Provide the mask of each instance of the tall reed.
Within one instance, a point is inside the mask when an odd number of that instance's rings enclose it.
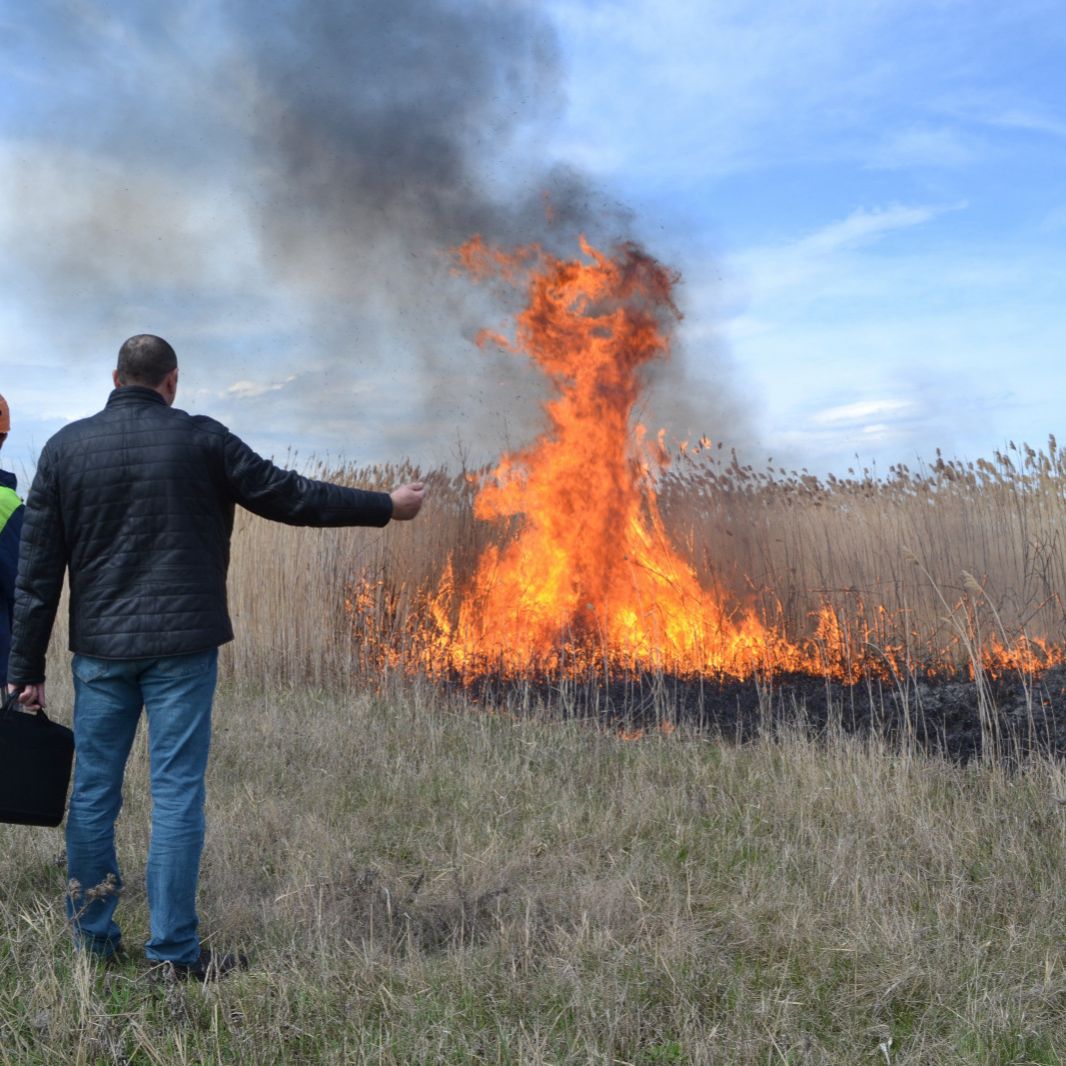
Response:
[[[736,610],[751,605],[792,640],[816,638],[820,608],[829,606],[840,621],[844,652],[873,661],[888,648],[905,669],[919,670],[933,659],[972,671],[973,637],[1009,644],[1027,636],[1061,644],[1066,637],[1060,590],[1066,589],[1066,499],[1066,461],[1052,437],[1044,450],[1012,446],[989,461],[936,461],[915,471],[896,465],[882,478],[867,469],[824,478],[778,468],[754,469],[719,449],[686,450],[658,480],[659,504],[671,538],[705,584],[719,586]],[[224,666],[242,678],[297,678],[319,683],[381,667],[382,659],[368,652],[368,638],[401,650],[412,632],[427,622],[419,609],[449,566],[460,591],[486,545],[505,542],[520,522],[489,524],[474,518],[472,504],[481,471],[417,471],[407,466],[319,468],[312,475],[362,486],[387,488],[415,475],[427,477],[430,487],[423,515],[415,522],[376,529],[307,530],[283,527],[241,512],[236,528],[230,586],[237,641],[225,652]],[[353,611],[352,590],[360,592],[359,609]]]

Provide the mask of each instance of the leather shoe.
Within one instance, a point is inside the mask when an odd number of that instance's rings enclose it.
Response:
[[[219,979],[236,970],[245,970],[249,967],[247,957],[239,953],[221,953],[208,948],[203,948],[196,962],[186,964],[167,961],[161,964],[163,978],[191,981],[193,980],[204,983]]]

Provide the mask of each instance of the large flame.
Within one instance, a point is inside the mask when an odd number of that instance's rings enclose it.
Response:
[[[676,276],[630,243],[608,257],[582,241],[583,259],[562,260],[533,247],[505,255],[475,238],[458,251],[462,264],[475,278],[497,277],[526,288],[526,306],[517,316],[513,341],[487,332],[478,339],[532,358],[550,380],[553,396],[545,406],[551,427],[530,448],[504,456],[475,499],[475,516],[485,520],[516,518],[520,528],[509,545],[485,550],[469,587],[457,591],[448,580],[434,603],[439,635],[435,650],[459,670],[493,668],[519,672],[598,662],[631,668],[666,669],[679,672],[747,674],[770,656],[778,665],[799,666],[799,653],[768,631],[750,610],[728,610],[720,591],[701,586],[691,566],[675,551],[665,531],[654,493],[653,464],[662,447],[646,440],[643,426],[633,424],[634,407],[641,395],[643,367],[668,355],[670,330],[680,316],[671,296]]]

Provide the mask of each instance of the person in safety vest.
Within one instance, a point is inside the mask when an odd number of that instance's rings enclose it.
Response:
[[[15,582],[17,571],[19,545],[24,511],[24,507],[17,493],[17,480],[14,474],[0,469],[0,685],[5,685],[11,640]],[[6,400],[0,395],[0,449],[10,432],[10,411]]]

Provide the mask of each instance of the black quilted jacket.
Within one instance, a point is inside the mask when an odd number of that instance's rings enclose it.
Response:
[[[391,519],[392,503],[388,493],[364,491],[312,480],[264,460],[217,421],[172,408],[152,389],[130,386],[113,390],[103,412],[63,427],[44,446],[26,505],[16,590],[15,619],[7,681],[24,684],[44,681],[45,655],[67,567],[70,575],[70,651],[103,658],[149,658],[207,650],[233,638],[227,606],[226,581],[235,503],[268,519],[304,526],[383,526]]]

